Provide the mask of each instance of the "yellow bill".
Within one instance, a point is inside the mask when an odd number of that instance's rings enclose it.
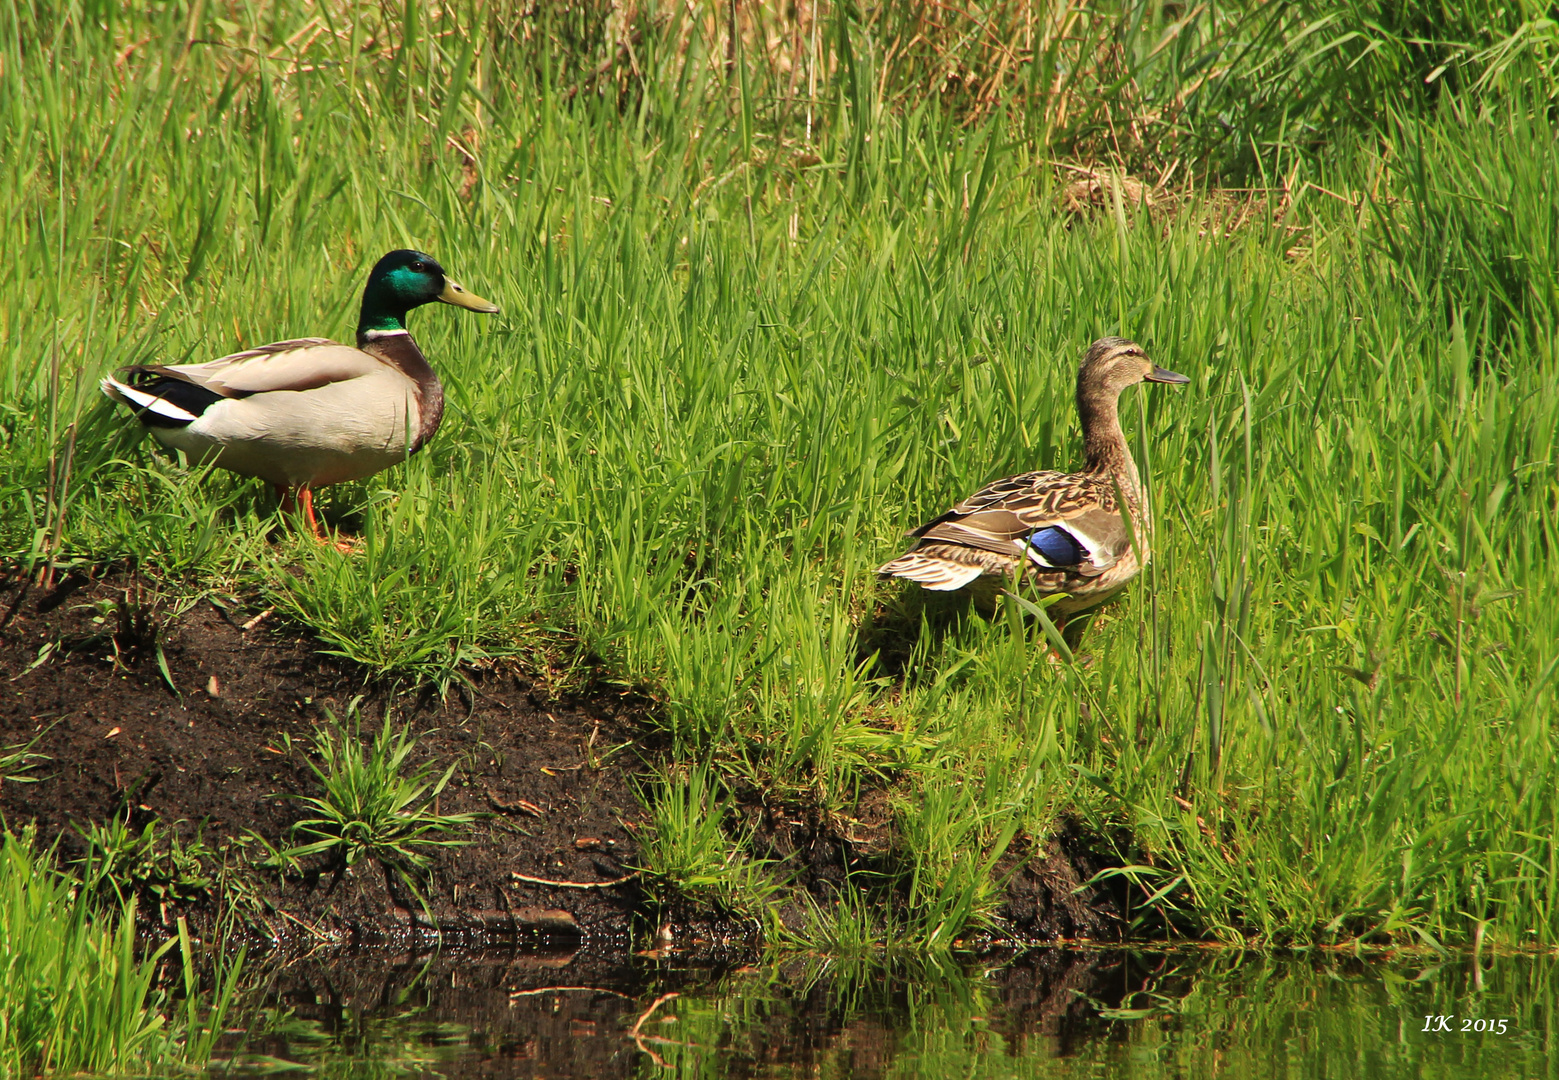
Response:
[[[480,313],[496,313],[500,310],[498,306],[470,292],[453,279],[446,277],[445,286],[437,300]]]

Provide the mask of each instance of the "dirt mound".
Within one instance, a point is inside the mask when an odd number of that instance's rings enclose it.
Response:
[[[323,654],[296,629],[203,599],[177,618],[165,615],[128,574],[110,574],[97,581],[73,576],[48,595],[21,597],[15,581],[0,593],[0,610],[17,608],[0,637],[0,745],[15,746],[38,737],[33,752],[46,756],[23,775],[34,782],[0,781],[0,809],[13,828],[32,820],[45,841],[57,837],[67,858],[86,854],[82,831],[92,822],[125,821],[134,833],[155,822],[217,871],[203,888],[194,869],[168,861],[142,868],[162,918],[200,909],[220,885],[246,892],[250,911],[278,935],[347,941],[415,931],[423,909],[398,876],[366,860],[342,872],[293,876],[243,872],[264,858],[263,844],[285,845],[291,824],[307,815],[295,796],[318,794],[318,781],[306,762],[315,729],[330,713],[344,717],[358,698],[364,732],[371,735],[387,708],[419,736],[410,764],[458,765],[437,809],[490,815],[468,830],[469,845],[438,850],[424,896],[448,934],[626,932],[641,899],[636,889],[549,889],[517,883],[510,874],[597,883],[623,877],[639,856],[631,827],[642,813],[630,780],[643,767],[636,749],[645,732],[627,698],[553,699],[511,672],[470,672],[475,692],[447,697],[367,680],[361,670]]]
[[[256,929],[293,944],[412,941],[440,932],[446,942],[476,945],[502,938],[621,940],[664,919],[631,874],[640,857],[635,831],[645,823],[635,786],[658,748],[641,699],[615,691],[560,698],[512,670],[471,671],[469,688],[446,694],[367,678],[362,668],[328,656],[298,627],[207,597],[177,614],[130,571],[106,571],[100,576],[72,575],[47,593],[13,579],[1,584],[0,662],[0,762],[28,743],[39,758],[0,769],[0,809],[12,829],[30,823],[70,861],[88,855],[87,831],[121,824],[114,877],[142,897],[141,917],[167,926],[182,913],[199,925],[230,900]],[[309,813],[300,797],[319,795],[319,782],[309,764],[315,733],[330,715],[345,717],[356,701],[367,738],[387,711],[418,736],[409,765],[456,766],[437,811],[485,815],[463,834],[470,844],[432,850],[430,867],[414,893],[403,876],[367,858],[349,868],[303,859],[304,873],[281,874],[264,866],[273,850],[297,842],[290,827]],[[1107,900],[1072,893],[1094,869],[1079,838],[1063,835],[1012,875],[998,940],[1021,942],[1116,935]],[[748,807],[763,818],[762,840],[815,892],[866,854],[827,821],[789,808]],[[726,926],[674,913],[678,943],[713,956],[741,954],[756,945],[753,926]],[[625,884],[584,890],[516,880],[514,874],[557,881]]]

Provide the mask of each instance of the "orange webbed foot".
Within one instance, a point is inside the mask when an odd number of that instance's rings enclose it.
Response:
[[[274,485],[280,501],[282,511],[299,515],[311,534],[319,543],[332,546],[342,554],[359,554],[363,548],[360,538],[343,539],[328,532],[314,511],[312,489],[305,485],[294,487]]]

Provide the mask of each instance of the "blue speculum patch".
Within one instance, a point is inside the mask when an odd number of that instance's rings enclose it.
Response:
[[[1076,566],[1086,559],[1086,552],[1071,534],[1059,526],[1052,526],[1037,531],[1029,535],[1026,542],[1035,551],[1050,565],[1058,567]]]

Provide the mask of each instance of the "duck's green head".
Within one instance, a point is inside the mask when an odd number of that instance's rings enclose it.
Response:
[[[439,263],[428,254],[414,250],[403,249],[389,252],[374,265],[364,290],[358,332],[396,330],[405,330],[405,315],[413,308],[435,301],[440,301],[483,313],[497,313],[498,307],[468,291],[446,275]]]

